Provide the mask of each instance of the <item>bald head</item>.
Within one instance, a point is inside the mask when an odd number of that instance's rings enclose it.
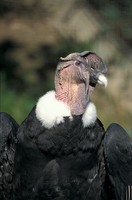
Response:
[[[103,85],[107,85],[107,80],[104,74],[107,71],[105,65],[103,61],[96,53],[92,52],[84,51],[86,52],[78,53],[72,53],[68,55],[65,57],[61,57],[59,62],[57,66],[55,77],[55,81],[56,99],[61,100],[70,106],[71,112],[73,115],[77,115],[82,114],[85,110],[86,106],[88,103],[91,95],[96,85],[96,83]]]

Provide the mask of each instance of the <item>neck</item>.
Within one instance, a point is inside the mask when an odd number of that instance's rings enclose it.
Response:
[[[85,85],[84,83],[78,83],[78,84],[66,82],[62,84],[64,85],[63,86],[58,84],[56,88],[56,94],[55,96],[57,100],[60,100],[67,104],[70,108],[72,116],[73,115],[80,115],[84,113],[87,105],[89,101],[88,94],[87,96]]]

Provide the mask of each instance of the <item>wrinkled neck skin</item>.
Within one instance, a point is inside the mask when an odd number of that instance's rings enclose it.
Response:
[[[95,86],[89,86],[89,97],[91,97],[93,92],[95,88]]]
[[[86,86],[84,82],[74,82],[71,76],[67,78],[61,80],[61,81],[56,80],[55,83],[56,86],[55,91],[55,96],[57,100],[60,100],[67,104],[69,107],[72,115],[82,115],[85,111],[87,105],[89,101],[89,94],[87,90],[86,92]]]

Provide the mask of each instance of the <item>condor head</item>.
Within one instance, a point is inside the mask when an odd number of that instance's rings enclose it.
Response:
[[[101,58],[94,53],[90,52],[84,52],[82,53],[74,53],[70,54],[64,58],[61,57],[56,69],[55,78],[55,91],[50,91],[40,98],[36,106],[36,116],[41,122],[43,126],[49,129],[56,125],[64,122],[64,118],[67,117],[72,120],[77,116],[81,115],[83,126],[87,127],[95,123],[97,117],[96,108],[94,104],[90,101],[90,97],[97,83],[106,86],[107,82],[107,78],[105,76],[106,68]]]
[[[106,68],[101,58],[94,53],[92,52],[83,52],[81,53],[72,53],[67,56],[64,58],[60,57],[60,61],[57,67],[55,78],[55,84],[56,98],[66,103],[70,108],[72,115],[78,115],[83,114],[90,99],[91,92],[96,85],[98,82],[98,84],[106,86],[107,84],[107,79],[104,74],[106,72]]]

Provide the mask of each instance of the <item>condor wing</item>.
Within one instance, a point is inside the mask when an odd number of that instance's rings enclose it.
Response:
[[[104,148],[106,160],[107,169],[110,181],[114,188],[115,194],[117,200],[132,200],[132,143],[127,133],[126,132],[120,125],[116,124],[112,124],[108,127],[104,140]]]
[[[15,147],[16,137],[18,126],[18,125],[14,119],[9,115],[7,113],[1,112],[0,115],[0,199],[3,200],[7,200],[11,199],[12,191],[12,185],[13,173],[14,159]]]

